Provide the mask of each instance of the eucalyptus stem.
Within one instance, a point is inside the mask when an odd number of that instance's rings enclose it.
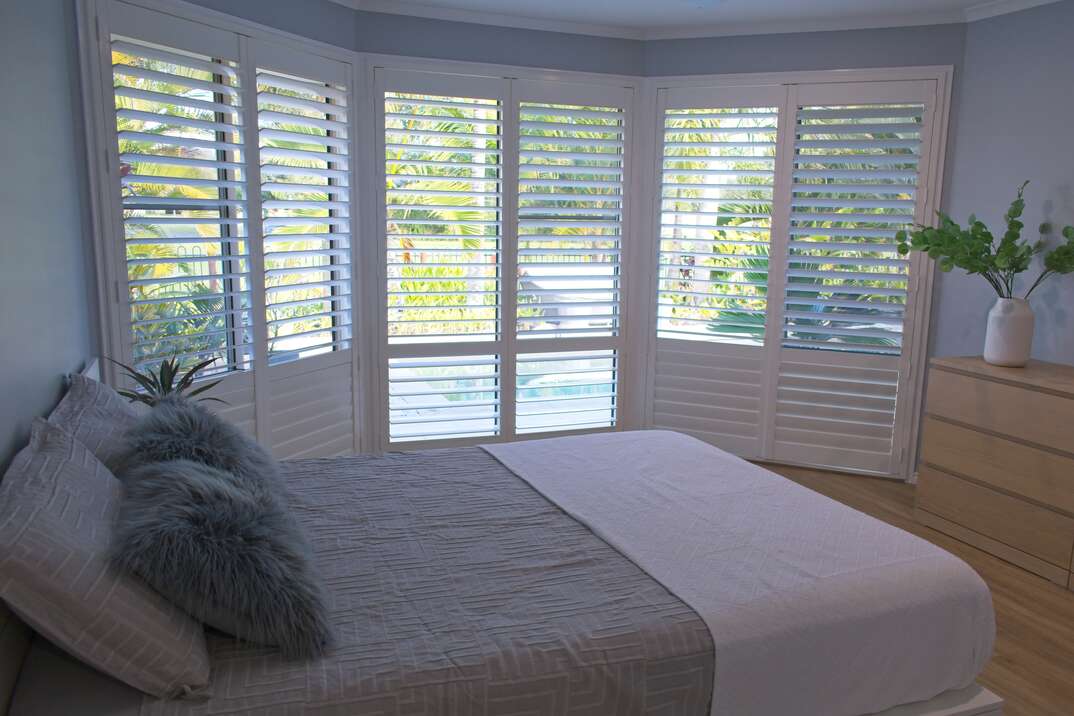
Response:
[[[1041,273],[1028,290],[1024,296],[1027,300],[1034,290],[1048,277],[1055,271],[1048,269],[1041,272]]]

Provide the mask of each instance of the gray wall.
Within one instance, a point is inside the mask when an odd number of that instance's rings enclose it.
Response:
[[[648,76],[695,74],[717,74],[934,65],[958,65],[962,62],[966,24],[948,24],[932,26],[702,38],[648,41],[644,43],[644,74]]]
[[[943,203],[954,218],[962,223],[973,212],[998,233],[999,222],[1020,183],[1028,179],[1025,235],[1035,241],[1037,226],[1046,219],[1057,225],[1074,224],[1074,52],[1074,0],[1058,3],[968,24],[958,117],[951,132],[958,142],[948,157],[951,180]],[[985,280],[956,271],[940,275],[933,302],[931,353],[937,355],[979,354],[982,350],[986,315],[996,296]],[[1033,353],[1037,359],[1074,364],[1074,275],[1053,278],[1033,294],[1032,303],[1037,319]]]
[[[0,3],[0,103],[0,156],[5,164],[0,186],[0,391],[0,469],[5,468],[13,452],[25,443],[31,417],[46,414],[62,394],[62,374],[79,368],[86,357],[96,354],[96,342],[89,318],[88,251],[84,195],[86,183],[80,107],[76,97],[77,79],[73,3],[62,0]]]
[[[197,4],[280,29],[357,51],[557,69],[633,75],[643,74],[641,41],[504,27],[354,10],[326,0],[191,0]]]

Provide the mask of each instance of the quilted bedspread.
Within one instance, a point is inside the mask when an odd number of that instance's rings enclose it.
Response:
[[[298,515],[308,530],[328,592],[337,642],[326,658],[310,663],[285,662],[271,649],[253,647],[222,635],[211,635],[212,694],[207,702],[143,700],[141,714],[160,716],[204,714],[355,714],[384,716],[554,714],[571,715],[708,714],[713,681],[713,643],[704,621],[688,606],[592,532],[542,496],[479,447],[410,453],[284,462]]]

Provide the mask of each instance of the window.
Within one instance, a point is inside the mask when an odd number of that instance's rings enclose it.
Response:
[[[175,355],[186,365],[213,359],[212,372],[246,369],[253,363],[250,271],[241,95],[236,63],[114,36],[111,49],[123,213],[122,217],[131,357],[137,368],[148,368]]]
[[[913,404],[905,336],[917,328],[911,306],[915,273],[926,266],[896,252],[895,232],[927,216],[922,188],[932,181],[926,164],[937,82],[922,81],[667,89],[660,92],[662,135],[655,354],[652,415],[654,425],[683,430],[742,455],[885,474],[909,469],[897,450]]]
[[[623,234],[627,96],[617,89],[614,103],[599,103],[601,90],[569,92],[545,83],[469,78],[427,73],[380,72],[377,89],[383,98],[384,189],[388,442],[476,437],[506,437],[526,433],[616,426],[620,338],[620,268]],[[517,182],[505,193],[507,168],[517,166]],[[592,97],[593,101],[575,104],[573,95]],[[507,95],[516,97],[513,107],[505,104]]]

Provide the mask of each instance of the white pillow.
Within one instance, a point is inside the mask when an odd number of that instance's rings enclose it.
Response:
[[[33,422],[30,444],[18,454],[0,484],[0,596],[21,618],[43,636],[91,666],[151,695],[166,698],[181,696],[206,686],[209,681],[209,659],[202,626],[139,580],[111,566],[108,559],[113,523],[121,502],[122,484],[80,443],[55,425],[39,418]]]
[[[49,416],[49,421],[58,426],[90,450],[93,455],[111,470],[115,471],[125,451],[124,433],[146,412],[143,404],[132,404],[107,385],[75,373],[70,375],[70,383],[67,393]]]

